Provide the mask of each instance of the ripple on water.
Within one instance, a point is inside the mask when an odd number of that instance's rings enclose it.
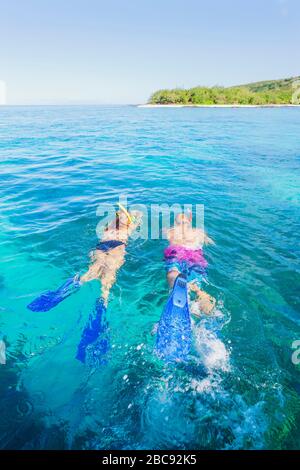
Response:
[[[0,445],[33,448],[281,448],[300,447],[300,419],[297,394],[298,372],[290,359],[292,341],[299,338],[298,249],[299,176],[299,131],[300,113],[298,109],[147,109],[131,107],[95,107],[9,107],[1,109],[0,126],[1,177],[0,192],[1,225],[0,240],[1,267],[0,290],[1,295],[0,328],[6,339],[10,372],[6,375],[8,387],[18,382],[19,393],[1,394]],[[129,202],[148,204],[179,203],[205,204],[205,228],[217,244],[207,248],[209,286],[204,286],[217,300],[221,316],[216,319],[204,319],[194,324],[194,346],[189,365],[169,370],[154,357],[151,331],[160,316],[168,294],[162,260],[165,240],[130,240],[126,263],[119,272],[108,309],[111,347],[108,363],[98,370],[87,370],[74,358],[81,331],[99,293],[99,284],[94,283],[46,314],[32,314],[25,307],[39,292],[59,285],[70,275],[84,270],[88,262],[88,253],[96,244],[97,207],[100,203],[115,202],[120,194],[128,195]]]

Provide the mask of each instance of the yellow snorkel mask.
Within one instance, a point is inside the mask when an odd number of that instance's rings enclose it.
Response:
[[[120,210],[127,216],[128,220],[130,223],[134,223],[134,216],[131,216],[127,210],[122,204],[118,202],[117,205],[118,205]]]

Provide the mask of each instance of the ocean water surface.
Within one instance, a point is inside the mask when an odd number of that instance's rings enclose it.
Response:
[[[6,346],[7,364],[0,366],[0,449],[300,449],[300,366],[292,363],[292,342],[300,339],[299,261],[300,109],[148,109],[126,106],[50,107],[0,107],[0,207],[1,213],[0,334]],[[129,203],[156,204],[205,204],[205,228],[216,244],[207,248],[209,284],[206,289],[218,300],[218,316],[193,322],[194,345],[189,364],[167,367],[153,353],[154,341],[151,330],[159,318],[168,295],[162,256],[165,240],[132,240],[128,243],[126,262],[118,274],[108,308],[108,316],[111,347],[107,363],[99,367],[86,367],[74,358],[84,324],[99,294],[99,284],[94,281],[47,313],[33,313],[25,307],[42,291],[57,287],[69,276],[85,270],[89,262],[89,253],[96,244],[97,208],[100,203],[116,203],[120,194],[127,195]]]

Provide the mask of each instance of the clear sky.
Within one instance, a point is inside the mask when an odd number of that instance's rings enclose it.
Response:
[[[186,87],[200,85],[231,85],[266,79],[273,79],[300,75],[300,0],[0,0],[0,80],[5,80],[7,87],[7,100],[9,104],[70,103],[137,103],[146,101],[153,90],[166,87]]]

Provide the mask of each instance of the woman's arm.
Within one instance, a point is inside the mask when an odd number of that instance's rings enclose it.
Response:
[[[130,236],[142,222],[143,214],[141,211],[135,211],[135,210],[130,212],[130,215],[134,217],[134,219],[132,223],[128,226],[128,236]]]

